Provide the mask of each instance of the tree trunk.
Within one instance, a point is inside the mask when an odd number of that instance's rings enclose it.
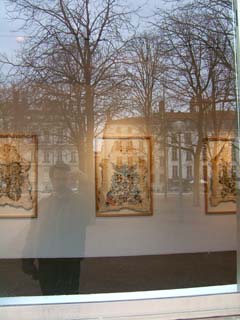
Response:
[[[194,156],[194,175],[193,192],[193,205],[195,206],[199,206],[200,204],[200,167],[201,147],[198,146],[196,152]]]
[[[93,148],[94,132],[94,120],[93,105],[94,103],[92,89],[90,85],[86,85],[86,95],[87,117],[87,126],[86,147],[86,159],[85,157],[86,163],[86,174],[88,175],[90,183],[94,183],[93,178],[94,171],[93,173],[94,167],[94,152]]]
[[[85,173],[86,171],[86,164],[85,157],[84,146],[84,142],[78,142],[80,143],[77,145],[78,159],[78,167],[80,171]],[[84,141],[84,139],[82,140]]]

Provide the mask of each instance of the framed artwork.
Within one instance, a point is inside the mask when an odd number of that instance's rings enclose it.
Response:
[[[16,134],[1,134],[0,137],[0,218],[33,218],[37,217],[37,140],[37,136],[33,135]]]
[[[205,210],[206,214],[225,214],[236,213],[236,167],[233,156],[234,152],[234,145],[232,139],[224,138],[209,138],[204,140],[204,162],[205,198]]]
[[[95,167],[96,181],[96,215],[100,217],[105,216],[135,216],[152,215],[151,173],[151,141],[150,137],[105,137],[96,139]]]

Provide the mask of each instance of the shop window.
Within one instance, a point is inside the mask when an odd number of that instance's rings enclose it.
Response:
[[[236,104],[233,39],[238,30],[233,28],[231,1],[190,0],[152,1],[140,11],[129,8],[130,0],[125,5],[113,0],[99,1],[77,0],[66,1],[1,0],[1,26],[5,32],[0,34],[0,83],[0,272],[2,277],[0,295],[4,297],[50,295],[61,295],[62,302],[67,295],[122,292],[151,291],[194,288],[194,292],[208,292],[208,288],[236,284],[237,256],[237,208],[239,204],[238,158],[239,124]]]

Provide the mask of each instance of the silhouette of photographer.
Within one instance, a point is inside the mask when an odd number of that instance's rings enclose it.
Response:
[[[43,295],[66,294],[74,294],[79,293],[79,284],[81,264],[82,257],[84,254],[86,227],[89,221],[87,209],[84,204],[83,195],[74,193],[68,186],[70,167],[63,162],[58,162],[50,168],[49,175],[52,185],[52,194],[39,202],[39,210],[38,219],[34,221],[34,227],[31,226],[28,238],[26,245],[33,245],[33,238],[35,241],[36,259],[23,259],[23,271],[27,274],[31,275],[34,279],[39,281],[40,287]]]

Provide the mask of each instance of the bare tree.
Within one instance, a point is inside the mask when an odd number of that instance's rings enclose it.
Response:
[[[214,27],[219,23],[225,26],[230,30],[229,19],[222,22],[218,15],[214,16],[207,6],[199,6],[198,0],[177,9],[172,13],[167,12],[162,14],[158,13],[158,21],[157,25],[164,38],[164,46],[166,54],[166,63],[168,67],[166,85],[172,97],[178,105],[188,105],[190,101],[196,112],[191,118],[192,125],[197,133],[197,139],[190,149],[194,156],[194,183],[193,204],[199,205],[200,175],[200,163],[203,141],[207,133],[211,132],[216,136],[222,129],[224,112],[220,113],[218,111],[230,110],[235,99],[234,95],[233,54],[229,42],[228,34]],[[213,28],[204,28],[205,25],[209,25]]]
[[[161,40],[157,35],[148,33],[143,33],[131,40],[126,51],[125,65],[126,67],[126,76],[128,80],[128,84],[131,91],[130,96],[139,115],[143,116],[146,120],[150,121],[154,111],[158,108],[159,100],[162,95],[161,86],[160,86],[162,77],[164,72],[164,67],[162,62],[163,58],[161,48]]]
[[[204,43],[206,47],[208,47],[215,51],[215,54],[218,55],[225,67],[230,69],[234,72],[234,65],[232,62],[232,58],[234,55],[234,47],[233,20],[233,16],[232,11],[233,5],[231,0],[193,0],[189,1],[175,0],[165,0],[165,1],[175,5],[175,9],[176,13],[188,14],[189,11],[195,12],[197,20],[193,20],[187,21],[188,26],[199,32],[199,36]],[[222,42],[221,46],[214,40],[217,34],[221,37],[224,42]]]
[[[83,168],[90,174],[93,170],[93,162],[88,160],[93,158],[94,118],[100,98],[115,89],[123,81],[119,74],[119,66],[123,49],[131,27],[130,20],[130,12],[117,0],[94,1],[90,0],[62,0],[51,2],[44,0],[40,1],[30,0],[9,0],[10,6],[9,10],[13,14],[17,12],[18,16],[13,17],[22,19],[24,23],[23,27],[29,33],[18,61],[14,64],[17,68],[17,73],[29,84],[37,84],[43,94],[58,102],[58,111],[63,116],[78,147],[80,157],[85,159]],[[11,63],[6,57],[5,62]]]

